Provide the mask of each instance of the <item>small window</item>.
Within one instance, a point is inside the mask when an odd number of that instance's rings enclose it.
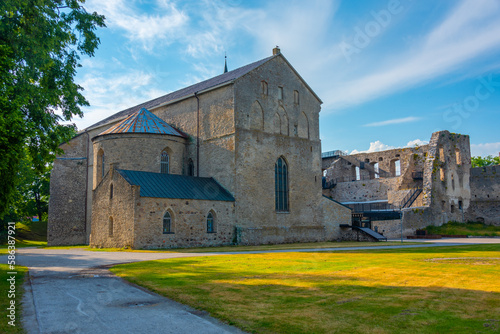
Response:
[[[463,203],[460,199],[459,204],[459,210],[463,210]]]
[[[445,180],[445,176],[444,169],[442,168],[440,168],[440,180],[444,182]]]
[[[379,157],[378,161],[381,162],[383,161],[383,157]]]
[[[161,154],[161,173],[168,174],[169,172],[169,157],[168,153],[164,150]]]
[[[189,159],[188,164],[188,168],[187,172],[188,176],[194,176],[194,164],[192,159]]]
[[[105,158],[104,151],[101,156],[101,177],[104,178],[105,172]]]
[[[207,233],[215,233],[215,221],[213,212],[212,211],[208,213],[207,220]]]
[[[356,174],[355,176],[357,181],[361,180],[360,169],[360,167],[356,166],[355,169],[355,174]]]
[[[114,226],[112,225],[114,225],[113,218],[111,217],[109,217],[108,229],[109,237],[112,237],[113,235],[114,230]]]
[[[262,94],[267,96],[268,94],[268,83],[265,81],[261,81],[261,92]]]
[[[439,159],[441,162],[445,162],[444,151],[444,149],[442,145],[439,148]]]
[[[294,90],[294,103],[298,105],[299,103],[299,92],[296,90]]]
[[[284,97],[283,92],[283,87],[278,87],[278,98],[279,100],[283,100],[283,95]]]
[[[172,217],[169,211],[168,211],[164,214],[163,219],[163,234],[169,234],[173,233],[172,224]]]
[[[114,198],[113,197],[113,184],[111,184],[110,187],[110,199]]]

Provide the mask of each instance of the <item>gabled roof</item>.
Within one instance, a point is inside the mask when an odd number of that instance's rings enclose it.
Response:
[[[143,107],[139,111],[132,114],[124,120],[101,133],[98,135],[125,133],[140,133],[163,134],[173,135],[186,138],[187,136],[180,131],[174,128],[164,121]]]
[[[235,201],[234,197],[213,178],[196,177],[180,175],[155,173],[129,170],[115,170],[130,184],[140,186],[140,197],[184,199],[211,200],[218,201]]]
[[[193,94],[205,90],[233,81],[268,61],[277,56],[271,56],[220,75],[193,85],[187,87],[160,97],[121,111],[110,116],[99,122],[92,125],[88,129],[96,127],[124,117],[127,117],[133,113],[143,108],[151,109],[158,106]]]

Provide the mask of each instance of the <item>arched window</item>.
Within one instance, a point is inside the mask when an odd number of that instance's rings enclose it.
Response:
[[[289,212],[288,197],[289,190],[288,183],[288,169],[286,161],[281,157],[275,162],[275,207],[276,211],[281,212]]]
[[[214,213],[211,211],[210,211],[207,216],[207,233],[215,233],[215,222]]]
[[[173,230],[172,221],[172,217],[169,211],[166,211],[163,217],[163,234],[169,234],[174,233]]]
[[[194,176],[194,164],[192,159],[189,159],[188,164],[188,171],[187,169],[188,176]]]
[[[110,199],[114,198],[113,197],[113,184],[111,184],[110,187]]]
[[[168,154],[165,150],[161,152],[161,173],[169,174],[169,156]]]
[[[109,217],[108,229],[109,237],[112,237],[113,235],[114,229],[113,218],[111,217]]]
[[[101,177],[104,178],[105,172],[105,157],[104,152],[102,152],[101,159]]]
[[[105,161],[104,152],[102,148],[98,151],[97,155],[96,168],[96,176],[98,184],[102,179],[103,179],[105,171]]]

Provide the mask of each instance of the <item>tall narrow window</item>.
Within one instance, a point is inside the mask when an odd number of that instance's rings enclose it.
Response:
[[[110,199],[114,198],[113,197],[113,184],[111,184],[110,187]]]
[[[167,152],[166,151],[162,151],[161,156],[161,173],[169,174],[169,156]]]
[[[294,103],[298,105],[299,103],[299,92],[296,90],[294,90]]]
[[[114,225],[113,218],[111,217],[109,217],[108,230],[109,236],[112,237],[113,235],[114,230],[114,226],[112,225]]]
[[[278,98],[279,100],[283,100],[283,87],[278,87]]]
[[[172,224],[172,218],[170,212],[167,211],[164,215],[163,218],[163,234],[168,234],[173,233]]]
[[[105,169],[104,152],[102,148],[100,148],[97,154],[95,170],[96,180],[98,184],[103,178]]]
[[[281,156],[275,164],[275,207],[276,211],[281,212],[289,212],[288,197],[289,193],[288,180],[288,169],[286,161]]]
[[[461,159],[460,150],[458,148],[456,149],[455,150],[456,164],[459,165],[461,165]]]
[[[214,215],[212,211],[210,211],[207,216],[207,232],[210,233],[214,233],[215,231],[215,222]]]
[[[374,166],[374,170],[375,174],[374,177],[378,179],[380,176],[379,163],[375,163]]]
[[[188,164],[188,171],[187,169],[188,176],[194,176],[194,164],[192,159],[189,159]]]

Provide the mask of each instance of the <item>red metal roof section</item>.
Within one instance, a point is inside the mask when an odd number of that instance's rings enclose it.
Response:
[[[98,135],[125,133],[140,133],[163,134],[172,135],[186,138],[187,136],[181,131],[176,129],[143,107],[138,112],[134,113],[122,121]]]

